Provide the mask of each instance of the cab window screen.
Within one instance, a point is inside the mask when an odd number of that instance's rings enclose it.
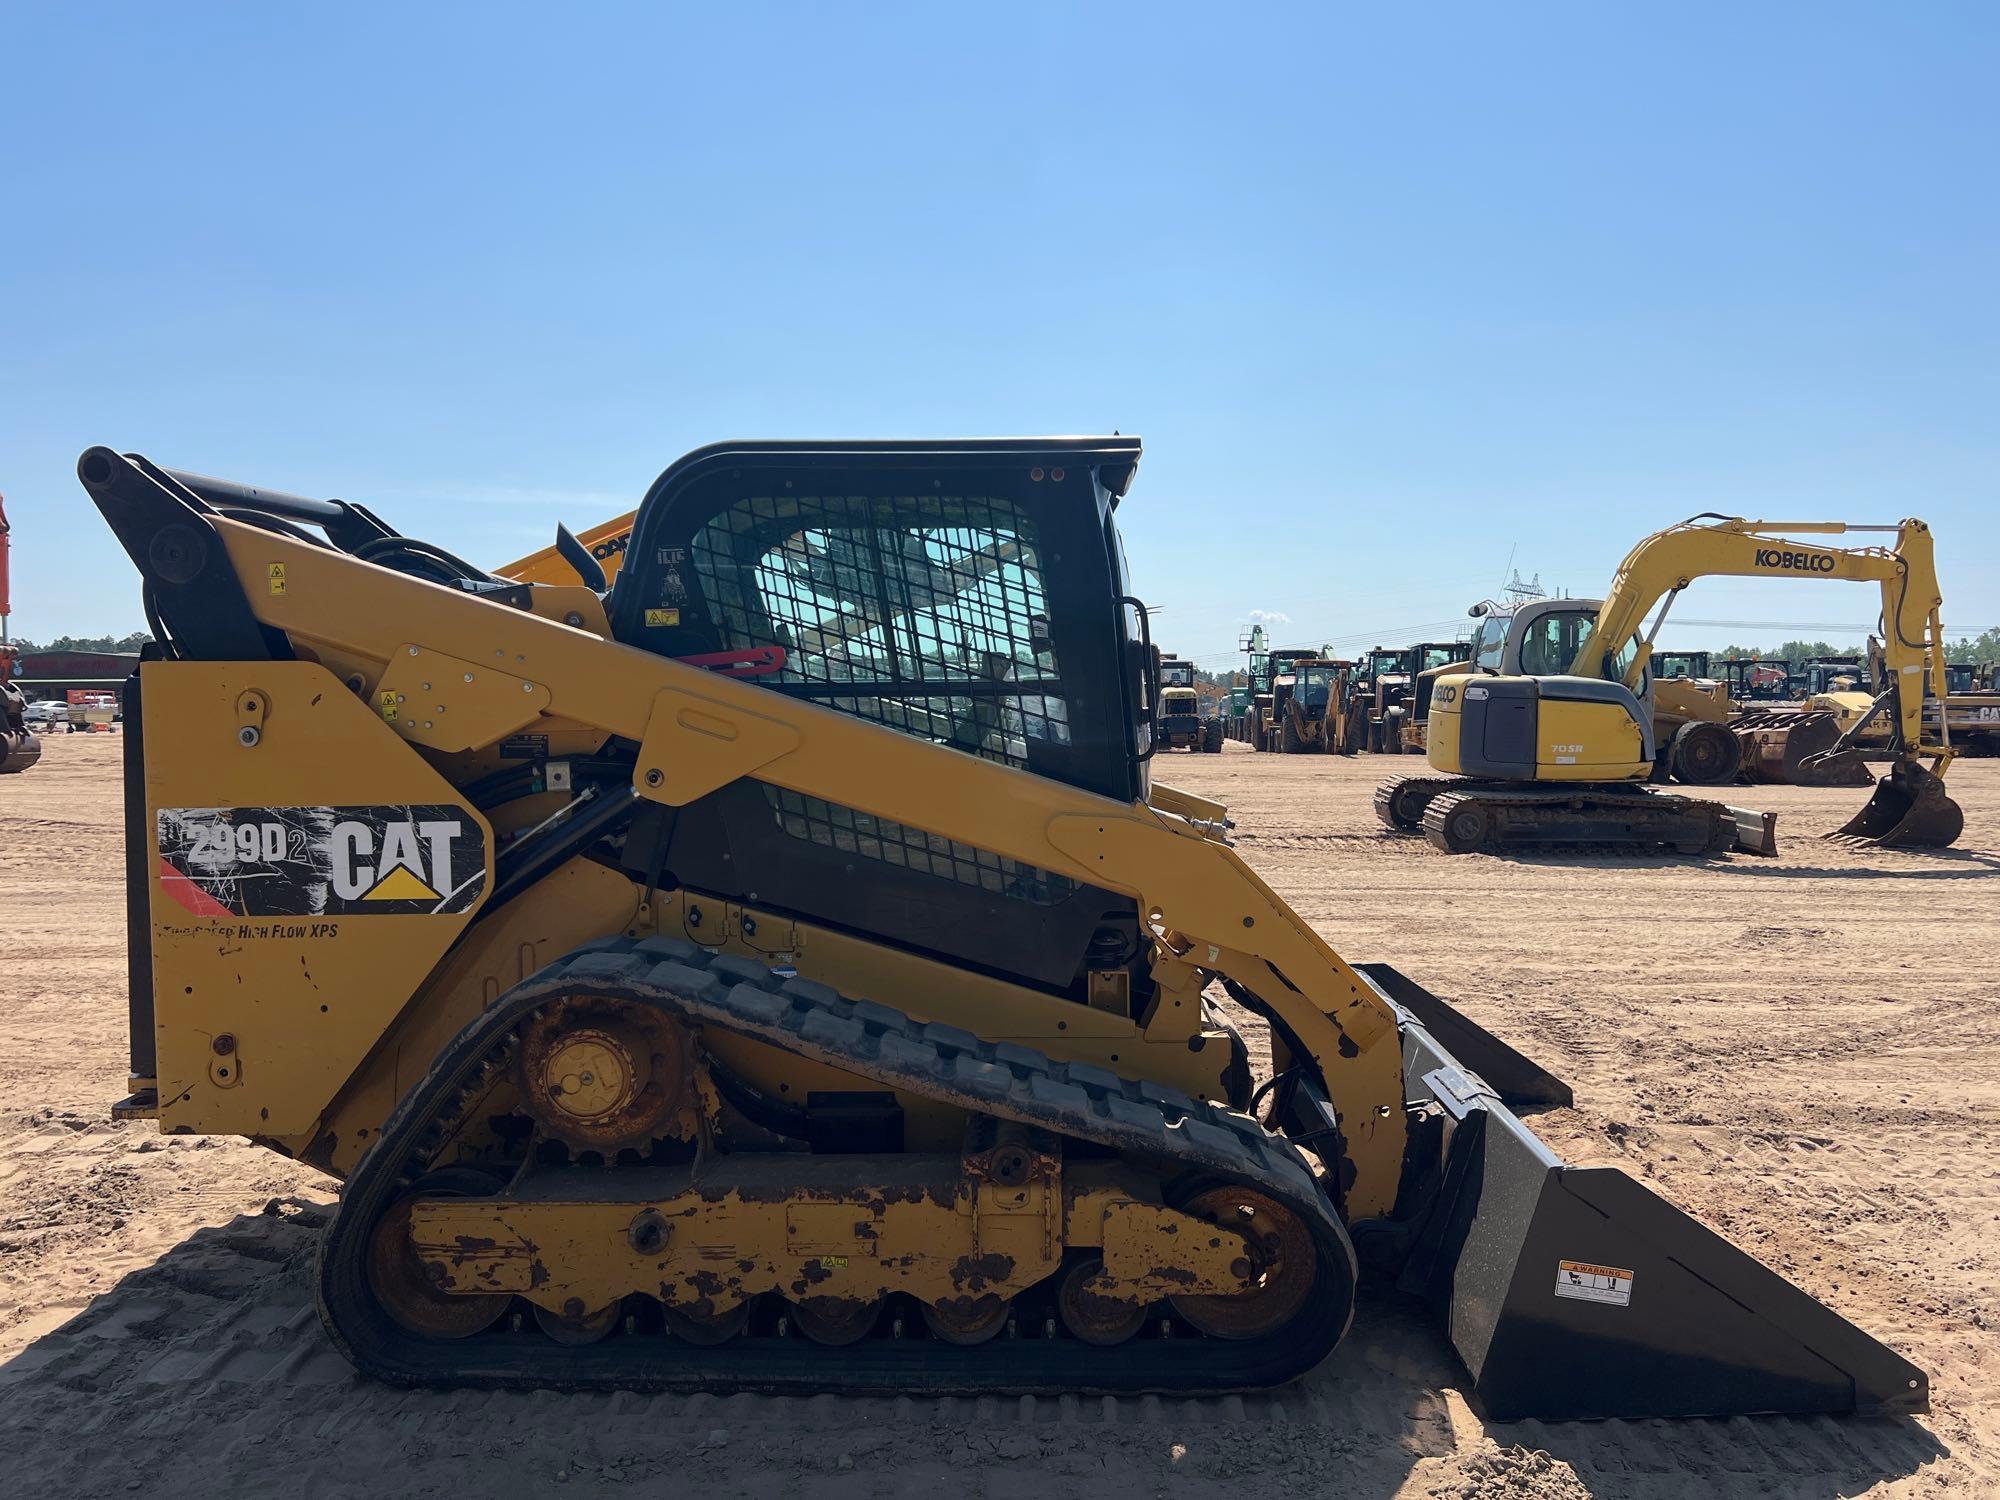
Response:
[[[1521,648],[1521,671],[1530,676],[1564,675],[1569,673],[1594,632],[1595,620],[1593,616],[1555,612],[1545,615],[1530,625]],[[1634,638],[1608,663],[1604,674],[1608,680],[1619,680],[1635,659],[1638,641]]]
[[[925,739],[1019,766],[1030,765],[1035,743],[1068,746],[1071,724],[1053,649],[1036,538],[1029,520],[1004,498],[976,496],[746,496],[712,518],[695,535],[689,552],[696,583],[725,649],[778,645],[786,651],[784,668],[763,683]]]

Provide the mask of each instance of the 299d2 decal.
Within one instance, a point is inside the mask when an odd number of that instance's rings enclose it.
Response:
[[[157,814],[158,873],[164,892],[194,915],[213,917],[336,917],[393,914],[452,914],[470,910],[486,889],[484,830],[463,808],[449,804],[345,807],[161,808]]]

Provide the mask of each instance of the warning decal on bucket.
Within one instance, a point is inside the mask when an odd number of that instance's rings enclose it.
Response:
[[[485,889],[484,830],[463,808],[449,804],[335,807],[159,808],[157,815],[158,873],[165,893],[195,915],[215,917],[321,916],[393,914],[450,914],[468,911]]]
[[[1559,1260],[1554,1291],[1557,1296],[1621,1306],[1630,1305],[1633,1276],[1632,1270],[1570,1260]]]

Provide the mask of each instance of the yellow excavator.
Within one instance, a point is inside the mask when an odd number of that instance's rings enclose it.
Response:
[[[325,1336],[363,1372],[390,1383],[562,1389],[985,1392],[1235,1391],[1279,1384],[1314,1368],[1347,1332],[1361,1279],[1432,1306],[1495,1419],[1922,1409],[1922,1371],[1614,1168],[1566,1165],[1515,1111],[1572,1102],[1568,1088],[1391,966],[1347,962],[1242,860],[1221,804],[1153,781],[1158,662],[1116,531],[1141,445],[1112,438],[734,443],[698,450],[666,469],[639,507],[614,587],[586,545],[561,541],[570,576],[538,584],[490,574],[354,505],[226,484],[97,447],[81,455],[79,479],[137,568],[155,639],[127,687],[124,778],[132,1068],[119,1114],[176,1133],[237,1134],[344,1179],[313,1273]],[[1253,1065],[1234,1006],[1262,1020],[1270,1051]]]
[[[1832,745],[1802,763],[1806,775],[1827,781],[1859,764],[1858,740],[1879,717],[1888,718],[1894,763],[1862,810],[1833,836],[1882,846],[1943,847],[1953,843],[1963,828],[1963,812],[1946,793],[1942,776],[1954,755],[1947,738],[1929,739],[1923,711],[1926,674],[1943,697],[1941,606],[1931,531],[1918,519],[1890,526],[1760,521],[1705,514],[1645,538],[1624,559],[1603,602],[1545,601],[1514,612],[1484,607],[1470,671],[1441,677],[1433,690],[1428,741],[1429,776],[1395,777],[1378,788],[1374,805],[1382,822],[1454,854],[1573,844],[1695,853],[1775,852],[1770,817],[1647,787],[1660,761],[1649,662],[1655,638],[1677,595],[1699,576],[1874,581],[1881,592],[1887,686]],[[1891,532],[1894,545],[1835,548],[1797,541],[1792,534],[1829,535]],[[1712,736],[1718,756],[1733,750],[1722,725],[1696,723],[1687,732]],[[1696,765],[1704,746],[1675,747]],[[1660,606],[1643,638],[1639,632],[1656,602]]]

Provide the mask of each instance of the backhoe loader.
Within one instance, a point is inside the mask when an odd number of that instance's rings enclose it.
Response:
[[[696,450],[664,471],[638,508],[615,587],[587,548],[564,544],[571,577],[534,585],[480,571],[357,506],[223,484],[94,447],[79,478],[137,567],[156,639],[127,688],[125,777],[132,1074],[119,1114],[177,1133],[240,1134],[345,1180],[313,1276],[326,1335],[361,1371],[394,1384],[699,1390],[985,1392],[1231,1391],[1276,1385],[1313,1368],[1344,1336],[1362,1275],[1433,1304],[1494,1418],[1923,1409],[1928,1385],[1918,1369],[1616,1169],[1565,1165],[1515,1111],[1571,1101],[1569,1089],[1390,966],[1345,961],[1238,857],[1222,805],[1152,781],[1156,659],[1116,532],[1141,445],[1113,438],[733,443]],[[1260,1085],[1219,992],[1269,1026]]]
[[[1272,652],[1269,674],[1271,693],[1260,749],[1286,754],[1319,753],[1352,755],[1358,752],[1362,721],[1360,706],[1353,697],[1353,663],[1309,650]]]
[[[1562,843],[1717,854],[1735,848],[1774,853],[1769,817],[1646,788],[1659,756],[1649,699],[1651,646],[1675,598],[1698,576],[1872,580],[1881,590],[1887,686],[1838,740],[1800,765],[1808,775],[1831,776],[1859,765],[1857,740],[1878,717],[1888,716],[1894,764],[1862,810],[1832,836],[1883,846],[1944,847],[1962,831],[1963,813],[1945,791],[1943,774],[1954,755],[1948,742],[1928,740],[1922,710],[1928,672],[1942,697],[1940,603],[1930,530],[1916,519],[1892,527],[1701,516],[1645,538],[1624,559],[1605,598],[1585,619],[1549,600],[1514,611],[1485,610],[1471,672],[1441,677],[1434,690],[1427,750],[1433,776],[1394,778],[1378,789],[1374,806],[1382,821],[1452,854]],[[1799,542],[1788,533],[1893,532],[1894,547],[1831,548]],[[1681,732],[1713,732],[1717,755],[1735,748],[1721,725],[1694,723]],[[1660,607],[1643,639],[1639,632],[1655,602]]]

